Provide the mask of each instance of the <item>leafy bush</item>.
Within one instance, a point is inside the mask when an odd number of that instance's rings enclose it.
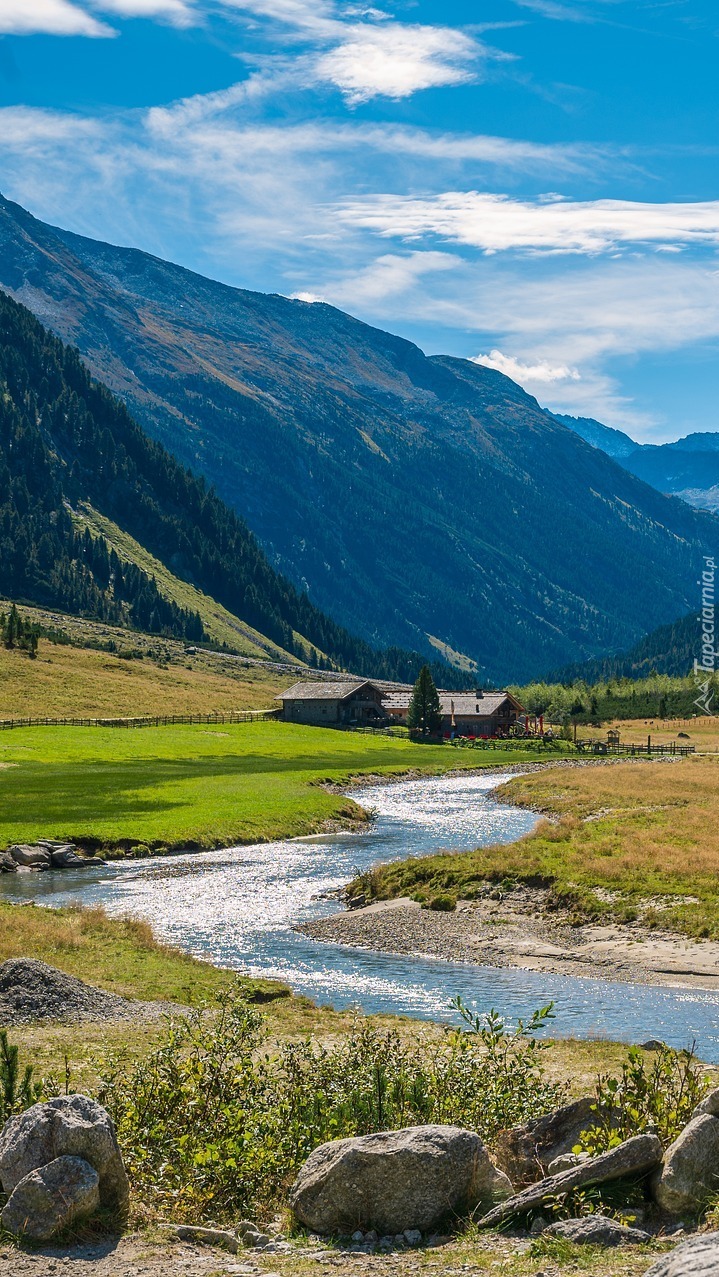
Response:
[[[317,1145],[327,1140],[421,1123],[456,1123],[475,1130],[489,1140],[499,1129],[557,1107],[565,1088],[546,1079],[537,1034],[552,1015],[547,1007],[511,1031],[494,1011],[485,1019],[475,1016],[457,999],[462,1025],[418,1044],[406,1044],[396,1030],[383,1031],[362,1020],[336,1044],[320,1044],[310,1038],[268,1049],[261,1016],[236,997],[226,996],[214,1013],[201,1009],[169,1022],[163,1043],[141,1064],[130,1064],[120,1056],[107,1062],[99,1098],[113,1114],[134,1190],[151,1210],[172,1213],[174,1219],[236,1219],[242,1212],[265,1218],[282,1201],[299,1166]]]
[[[430,898],[427,906],[430,910],[437,911],[454,911],[456,908],[456,898],[447,894],[439,894]]]
[[[664,1045],[650,1054],[634,1047],[629,1050],[619,1078],[600,1074],[596,1086],[596,1102],[597,1122],[582,1137],[576,1151],[603,1152],[633,1135],[649,1130],[657,1134],[665,1147],[675,1139],[687,1123],[709,1085],[696,1061],[694,1046],[690,1050],[676,1051]]]

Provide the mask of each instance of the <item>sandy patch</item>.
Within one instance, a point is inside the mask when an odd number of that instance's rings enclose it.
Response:
[[[299,930],[317,940],[364,947],[379,951],[433,957],[451,961],[653,985],[714,989],[719,987],[719,941],[695,941],[644,927],[640,923],[572,926],[560,912],[549,917],[543,913],[545,891],[522,887],[499,900],[489,893],[479,901],[460,901],[456,911],[444,913],[421,908],[416,902],[403,898],[373,905],[303,925]]]

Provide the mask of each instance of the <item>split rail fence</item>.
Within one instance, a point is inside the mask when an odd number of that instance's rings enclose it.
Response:
[[[205,714],[158,716],[154,715],[138,717],[113,717],[17,718],[0,720],[0,730],[7,730],[15,728],[44,726],[71,727],[97,727],[132,728],[189,724],[215,725],[258,722],[276,719],[281,711],[274,709],[269,710],[252,710]]]

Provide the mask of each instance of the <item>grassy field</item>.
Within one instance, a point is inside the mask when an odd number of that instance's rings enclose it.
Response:
[[[513,880],[552,886],[552,900],[573,910],[578,918],[603,917],[626,921],[640,914],[646,923],[698,937],[719,938],[719,759],[698,757],[674,762],[630,763],[573,769],[548,769],[514,778],[498,790],[502,797],[559,818],[542,822],[534,833],[509,846],[483,848],[469,853],[436,856],[388,865],[373,872],[373,892],[380,898],[411,894],[424,899],[441,892],[469,899],[488,881],[505,882],[509,889]]]
[[[107,848],[146,844],[161,848],[221,846],[317,832],[330,820],[359,821],[364,815],[354,802],[321,786],[323,780],[336,783],[364,773],[395,775],[415,768],[431,773],[477,766],[496,766],[532,758],[531,751],[476,753],[442,746],[420,746],[405,740],[271,722],[212,727],[195,725],[125,730],[108,728],[20,728],[0,734],[0,846],[41,837],[60,838]]]
[[[719,717],[698,714],[695,718],[670,720],[656,719],[637,719],[608,721],[600,728],[582,725],[577,728],[577,736],[588,739],[606,739],[606,733],[609,728],[619,729],[622,743],[646,744],[650,735],[652,744],[661,744],[694,745],[697,752],[719,752]]]
[[[52,644],[41,639],[39,657],[31,662],[23,651],[0,649],[0,718],[23,717],[84,717],[162,715],[220,712],[240,709],[273,707],[276,694],[288,684],[288,678],[256,666],[248,666],[218,654],[187,656],[180,650],[162,648],[162,659],[123,659],[111,653]]]

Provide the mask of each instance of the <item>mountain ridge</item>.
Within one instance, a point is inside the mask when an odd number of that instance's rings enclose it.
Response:
[[[75,350],[47,332],[29,310],[0,291],[0,591],[12,600],[39,604],[194,641],[208,638],[191,588],[182,602],[158,586],[156,559],[179,586],[179,579],[204,591],[203,610],[222,603],[225,624],[235,619],[250,626],[257,643],[269,653],[359,670],[377,677],[416,676],[422,658],[401,650],[374,651],[326,617],[273,570],[247,526],[212,491],[141,430],[122,403],[91,376]],[[143,567],[127,548],[134,540],[147,559]],[[436,662],[437,674],[453,677],[451,667]],[[115,546],[114,533],[125,534]]]
[[[719,523],[659,494],[575,435],[503,374],[451,356],[426,356],[411,342],[373,328],[331,307],[233,289],[133,249],[119,249],[48,227],[7,201],[0,201],[0,283],[80,348],[94,373],[124,398],[145,428],[189,467],[204,474],[256,533],[273,563],[317,604],[367,641],[432,651],[429,636],[477,662],[481,681],[522,680],[569,661],[611,654],[690,607],[697,562],[719,545]]]

